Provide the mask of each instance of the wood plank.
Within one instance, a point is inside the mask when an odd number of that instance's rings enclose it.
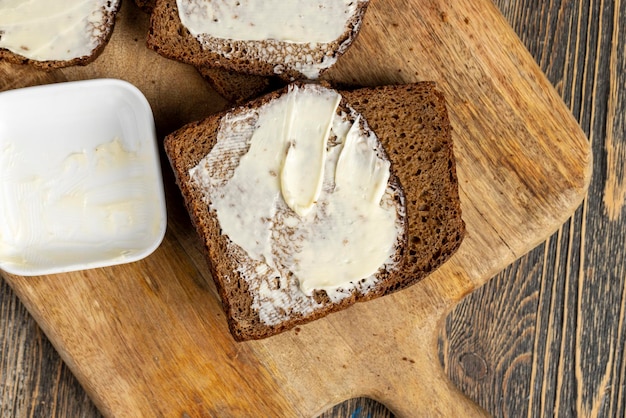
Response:
[[[31,278],[5,277],[104,415],[202,415],[256,415],[311,416],[347,398],[363,394],[382,401],[399,415],[412,416],[416,414],[481,415],[485,413],[453,387],[440,369],[436,352],[436,332],[441,316],[466,294],[547,237],[570,215],[585,193],[590,173],[589,144],[560,98],[491,2],[462,5],[431,0],[409,7],[401,0],[383,2],[373,2],[358,41],[329,76],[334,81],[367,85],[434,79],[447,96],[455,137],[462,202],[469,235],[458,253],[448,264],[420,284],[397,294],[360,305],[268,340],[237,344],[230,338],[195,237],[170,177],[168,181],[169,229],[163,244],[153,256],[135,264],[49,277]],[[144,49],[139,41],[146,29],[146,18],[125,2],[114,35],[103,56],[87,67],[62,70],[67,79],[118,77],[135,83],[144,93],[153,107],[160,135],[222,107],[224,102],[213,93],[192,68],[162,58]]]
[[[624,2],[543,2],[539,8],[531,1],[513,2],[496,1],[566,102],[590,139],[593,149],[595,170],[585,203],[550,239],[465,300],[448,317],[441,338],[441,355],[448,374],[455,383],[474,400],[497,417],[513,411],[519,416],[624,416],[626,407],[624,346],[626,342],[625,313],[626,251],[624,246],[626,190],[624,172],[626,149],[626,6]],[[479,366],[480,374],[471,368],[468,359]]]
[[[70,417],[96,417],[101,416],[83,389],[59,356],[39,327],[9,287],[4,279],[0,284],[0,342],[2,355],[0,359],[0,417],[7,418],[32,416],[37,417],[51,416]]]

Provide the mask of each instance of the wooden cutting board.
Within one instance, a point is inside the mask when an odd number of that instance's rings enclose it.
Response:
[[[550,235],[571,214],[584,197],[591,173],[590,147],[588,141],[550,84],[490,0],[451,2],[444,0],[372,0],[362,31],[354,45],[328,76],[331,80],[352,84],[372,85],[435,79],[447,97],[454,136],[463,213],[469,233],[456,255],[439,270],[410,289],[358,306],[261,342],[235,343],[229,334],[212,281],[167,162],[163,161],[168,203],[168,231],[160,248],[147,259],[132,264],[54,276],[26,278],[4,275],[103,413],[112,416],[192,416],[312,416],[352,396],[368,396],[383,402],[399,416],[463,416],[484,414],[447,381],[437,359],[436,338],[441,319],[460,299]],[[149,20],[129,0],[123,4],[113,36],[103,55],[87,67],[66,69],[47,74],[7,64],[0,64],[0,90],[58,81],[103,77],[123,78],[141,89],[153,107],[160,141],[165,134],[224,107],[224,103],[191,67],[162,58],[143,46]]]

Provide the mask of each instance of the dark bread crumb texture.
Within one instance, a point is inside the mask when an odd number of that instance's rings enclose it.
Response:
[[[121,4],[121,0],[114,2],[112,1],[108,2],[107,7],[114,5],[115,7],[109,10],[104,9],[103,20],[94,25],[94,30],[98,30],[100,34],[96,48],[88,55],[68,60],[53,60],[41,61],[30,59],[6,49],[0,47],[0,60],[5,60],[13,64],[24,65],[28,65],[41,70],[48,71],[78,65],[86,65],[92,62],[102,53],[110,38],[114,28],[117,13]],[[0,38],[2,34],[0,30]]]
[[[407,261],[402,280],[387,287],[385,294],[402,289],[418,281],[447,261],[458,248],[465,234],[465,225],[462,219],[451,130],[444,95],[437,90],[434,81],[400,86],[386,86],[341,92],[358,112],[362,113],[385,147],[404,189],[407,201],[407,216],[409,220]]]
[[[156,4],[156,0],[134,0],[135,4],[143,11],[146,13],[151,13],[153,10]]]
[[[295,44],[271,40],[263,41],[242,41],[213,38],[208,36],[204,37],[205,48],[189,31],[181,22],[178,13],[178,8],[175,0],[157,0],[151,16],[151,23],[147,41],[148,47],[165,57],[193,65],[198,68],[221,68],[234,73],[268,76],[278,76],[287,81],[308,78],[292,65],[311,58],[316,62],[329,58],[335,59],[344,54],[356,38],[369,3],[365,0],[360,4],[356,15],[349,24],[348,28],[339,38],[322,48],[313,48],[306,44]],[[286,60],[287,55],[290,59]]]
[[[209,267],[222,301],[232,335],[238,341],[264,338],[343,309],[361,300],[369,300],[406,288],[422,279],[443,264],[459,247],[465,233],[465,225],[462,219],[450,126],[443,95],[436,90],[434,83],[424,82],[415,84],[360,89],[340,92],[347,103],[364,117],[383,145],[392,163],[392,169],[402,186],[406,201],[407,235],[405,244],[398,252],[401,262],[398,271],[380,278],[375,287],[365,294],[353,292],[351,296],[333,305],[323,291],[317,292],[316,298],[323,306],[307,315],[295,314],[283,322],[273,325],[264,324],[252,306],[253,297],[250,293],[248,283],[236,271],[245,258],[229,252],[229,238],[222,235],[217,218],[207,207],[201,193],[189,178],[189,172],[214,146],[220,122],[225,112],[186,126],[168,136],[165,141],[165,147],[193,223],[203,241]],[[279,96],[283,90],[266,95],[238,108],[253,109]]]

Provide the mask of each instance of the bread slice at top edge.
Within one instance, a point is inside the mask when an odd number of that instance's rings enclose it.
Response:
[[[158,0],[151,16],[151,25],[147,40],[148,47],[168,58],[191,64],[198,68],[207,67],[222,68],[235,73],[268,76],[279,76],[288,82],[299,79],[315,79],[333,65],[336,59],[345,53],[358,34],[369,0],[358,0],[357,12],[342,35],[332,42],[318,45],[291,43],[273,40],[261,41],[249,41],[222,39],[207,36],[202,44],[181,22],[178,12],[177,2],[173,0]],[[323,61],[328,62],[328,67],[320,70],[315,76],[311,76],[308,71],[303,70],[310,62],[319,63]]]
[[[211,85],[214,90],[229,102],[235,104],[239,104],[257,97],[281,86],[277,77],[270,77],[230,72],[230,71],[218,68],[208,67],[198,67],[197,70],[206,81]],[[135,4],[144,12],[150,14],[153,10],[156,4],[156,0],[135,0]]]
[[[269,325],[264,323],[253,306],[254,295],[250,294],[246,279],[238,273],[238,260],[229,253],[230,242],[227,236],[222,235],[217,218],[208,208],[202,192],[190,178],[189,171],[213,149],[221,120],[228,112],[219,113],[202,121],[190,124],[169,135],[165,141],[165,148],[192,220],[203,242],[211,272],[222,300],[232,335],[238,341],[264,338],[345,308],[357,302],[379,297],[406,288],[422,279],[441,265],[457,250],[465,234],[465,225],[462,219],[450,126],[443,95],[436,90],[433,82],[423,82],[415,84],[388,86],[341,91],[343,107],[348,105],[362,115],[377,136],[392,164],[392,174],[403,187],[405,203],[406,239],[398,249],[399,265],[381,276],[374,287],[363,293],[356,291],[348,298],[333,304],[322,291],[315,294],[322,306],[305,315],[297,314],[279,323]],[[283,94],[283,90],[262,97],[236,109],[253,109]]]
[[[0,59],[14,64],[29,65],[38,69],[49,71],[59,68],[63,68],[76,65],[86,65],[92,62],[100,55],[110,39],[115,23],[116,16],[122,0],[111,0],[103,3],[102,10],[99,21],[88,23],[93,27],[92,32],[92,38],[95,39],[95,46],[89,54],[75,57],[67,60],[40,60],[28,58],[26,54],[0,47]],[[0,40],[3,34],[3,28],[0,26]]]

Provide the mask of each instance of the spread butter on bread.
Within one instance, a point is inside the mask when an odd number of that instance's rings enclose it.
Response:
[[[429,83],[338,91],[318,85],[296,83],[231,110],[188,125],[169,135],[165,141],[166,151],[193,222],[203,242],[211,272],[222,301],[232,335],[238,341],[268,337],[360,302],[382,296],[412,285],[440,266],[455,252],[464,236],[450,129],[443,96]]]
[[[121,0],[7,0],[0,3],[0,58],[16,64],[29,64],[37,68],[47,70],[75,65],[84,65],[92,61],[100,54],[110,37],[115,21],[115,17]]]
[[[199,0],[158,0],[151,16],[151,26],[147,42],[148,46],[164,56],[200,67],[217,67],[238,73],[268,76],[277,75],[286,80],[299,79],[315,79],[334,64],[353,42],[359,32],[369,0],[317,0],[309,2],[287,2],[280,0],[243,0],[227,2],[214,2]]]

